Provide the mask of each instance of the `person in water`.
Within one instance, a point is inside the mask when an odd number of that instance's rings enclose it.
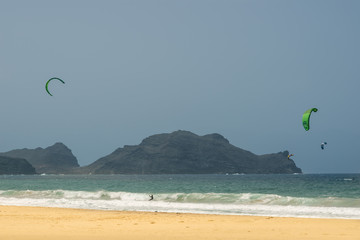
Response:
[[[153,200],[153,195],[152,194],[148,196],[150,197],[149,201]]]

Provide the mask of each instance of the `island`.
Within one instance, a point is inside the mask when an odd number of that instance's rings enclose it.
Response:
[[[179,130],[171,133],[156,134],[143,139],[141,143],[137,145],[126,145],[117,149],[110,154],[99,159],[89,165],[80,167],[76,158],[72,153],[70,149],[62,143],[57,143],[52,146],[46,148],[26,149],[18,149],[3,153],[0,153],[1,156],[26,159],[35,169],[37,173],[56,174],[285,174],[302,173],[302,170],[296,166],[295,162],[287,157],[289,153],[287,150],[276,153],[257,155],[251,152],[232,145],[225,137],[217,133],[200,136],[189,131]]]
[[[267,174],[274,173],[279,174],[302,173],[301,169],[296,166],[293,160],[287,158],[289,152],[285,151],[271,154],[259,155],[250,152],[237,147],[230,144],[228,140],[221,135],[216,133],[200,136],[188,131],[179,130],[171,133],[157,134],[144,139],[139,145],[126,146],[117,149],[112,153],[99,159],[90,165],[76,169],[76,173],[99,174],[227,174],[241,173],[248,174]]]

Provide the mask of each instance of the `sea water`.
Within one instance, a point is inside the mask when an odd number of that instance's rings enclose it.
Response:
[[[360,219],[360,174],[288,174],[246,175],[242,174],[226,175],[215,175],[28,175],[6,175],[0,176],[0,205],[33,206],[110,210],[145,211],[216,214],[273,216],[290,217]],[[153,195],[151,202],[149,195]]]

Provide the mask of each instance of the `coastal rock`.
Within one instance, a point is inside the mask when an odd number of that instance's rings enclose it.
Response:
[[[35,149],[26,149],[28,148],[13,150],[8,152],[0,153],[1,156],[5,156],[9,157],[26,159],[31,165],[35,167],[37,173],[45,173],[52,174],[67,173],[73,168],[80,167],[76,158],[72,153],[71,150],[62,143],[55,143],[55,144],[44,149],[39,147]]]
[[[20,174],[36,174],[35,168],[30,164],[27,160],[19,158],[14,158],[2,156],[0,156],[0,175],[7,174],[7,175]]]
[[[276,173],[301,173],[301,169],[297,167],[293,161],[287,158],[288,152],[286,151],[272,154],[258,155],[234,146],[230,144],[228,140],[219,134],[210,134],[202,136],[186,131],[176,131],[172,133],[158,134],[144,139],[139,145],[129,146],[127,145],[123,147],[85,167],[75,170],[79,173],[104,174],[194,174],[255,173],[259,174]]]

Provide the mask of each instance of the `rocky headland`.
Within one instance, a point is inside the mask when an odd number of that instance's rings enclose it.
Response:
[[[85,167],[76,170],[80,173],[103,174],[197,174],[252,173],[256,174],[279,173],[301,173],[301,169],[297,167],[293,161],[287,158],[289,153],[287,151],[271,154],[257,155],[237,147],[230,144],[228,140],[219,134],[211,134],[200,136],[188,131],[176,131],[174,132],[154,135],[144,139],[139,145],[125,146]]]
[[[78,161],[69,148],[62,143],[55,143],[55,144],[46,148],[26,149],[28,148],[14,150],[2,153],[0,153],[0,156],[5,156],[15,158],[19,158],[26,159],[36,170],[36,172],[40,174],[44,173],[51,174],[63,174],[71,172],[72,169],[79,167]]]
[[[18,149],[3,153],[0,153],[0,156],[25,159],[34,167],[37,173],[56,174],[227,174],[241,173],[250,174],[279,174],[302,173],[301,169],[297,167],[293,160],[287,158],[289,153],[286,151],[270,154],[258,155],[230,144],[228,140],[221,135],[216,133],[200,136],[188,131],[179,131],[153,135],[146,138],[138,145],[126,145],[84,167],[79,167],[78,161],[69,148],[62,143],[57,143],[52,146],[46,148],[26,149]]]

